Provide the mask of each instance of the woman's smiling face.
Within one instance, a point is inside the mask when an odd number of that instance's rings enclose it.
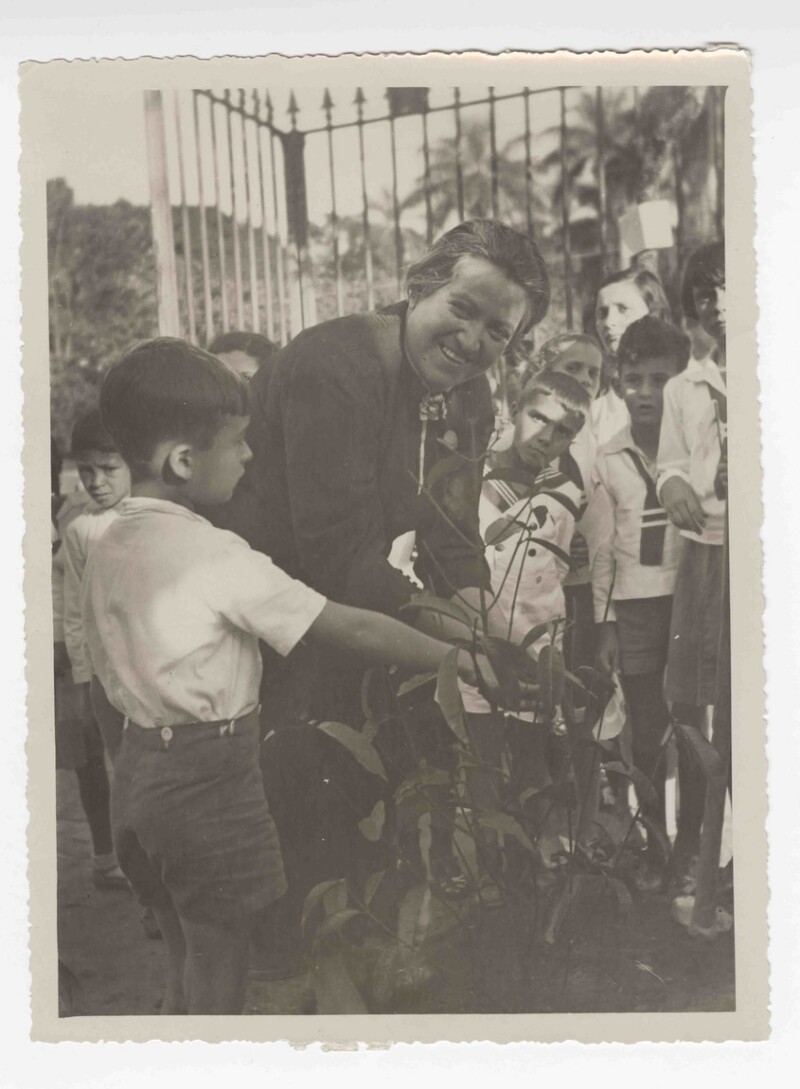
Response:
[[[409,302],[405,347],[413,368],[430,391],[445,391],[486,372],[502,355],[526,314],[527,298],[524,289],[508,278],[500,268],[483,258],[463,256],[455,264],[452,278],[430,295]]]

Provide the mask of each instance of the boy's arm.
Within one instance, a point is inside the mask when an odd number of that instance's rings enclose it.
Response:
[[[413,673],[435,671],[452,648],[449,644],[442,642],[387,616],[328,601],[308,630],[308,635],[340,650],[352,653],[368,663],[392,665]],[[500,696],[499,683],[486,656],[477,653],[475,661],[466,649],[458,652],[458,673],[461,680],[474,687],[481,681],[488,692]],[[521,697],[518,710],[532,709],[536,701],[535,687],[521,681]]]
[[[658,454],[658,469],[657,492],[670,520],[680,529],[701,533],[706,519],[700,500],[689,483],[690,451],[684,431],[681,398],[684,383],[675,378],[666,384],[664,392],[664,403]]]
[[[598,623],[615,620],[614,604],[610,599],[613,584],[614,564],[614,543],[616,527],[615,504],[596,466],[594,474],[592,495],[586,517],[591,527],[589,538],[591,562],[591,579],[595,618]]]
[[[91,670],[86,653],[84,642],[84,631],[81,607],[81,586],[86,563],[86,549],[85,534],[81,533],[80,517],[68,525],[65,531],[61,548],[64,558],[64,607],[63,620],[64,640],[71,665],[74,684],[91,681]]]

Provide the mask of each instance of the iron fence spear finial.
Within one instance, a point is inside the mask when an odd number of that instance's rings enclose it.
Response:
[[[322,105],[322,109],[325,111],[327,125],[330,126],[332,122],[332,110],[334,106],[334,103],[332,99],[328,88],[325,88]]]
[[[293,90],[290,94],[289,105],[286,113],[290,114],[292,131],[297,129],[297,115],[300,111]]]

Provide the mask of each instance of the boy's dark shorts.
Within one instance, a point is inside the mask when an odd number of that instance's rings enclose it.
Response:
[[[620,649],[621,669],[623,676],[629,676],[653,673],[663,673],[667,662],[673,599],[671,595],[656,597],[614,601],[614,607],[616,615],[617,635]]]
[[[286,886],[277,833],[267,806],[259,763],[259,727],[257,711],[231,725],[227,723],[198,723],[146,729],[129,722],[115,763],[111,802],[112,829],[119,863],[142,903],[157,909],[173,906],[180,917],[192,922],[225,924],[256,913],[284,893]]]

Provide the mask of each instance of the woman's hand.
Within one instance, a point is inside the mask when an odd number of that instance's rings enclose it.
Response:
[[[522,711],[531,711],[537,708],[539,701],[539,686],[533,683],[522,679],[517,680],[518,694],[514,700],[514,706],[509,706],[509,694],[507,688],[503,688],[487,656],[479,652],[474,655],[464,647],[457,654],[458,672],[462,681],[485,692],[491,699],[509,710]]]

